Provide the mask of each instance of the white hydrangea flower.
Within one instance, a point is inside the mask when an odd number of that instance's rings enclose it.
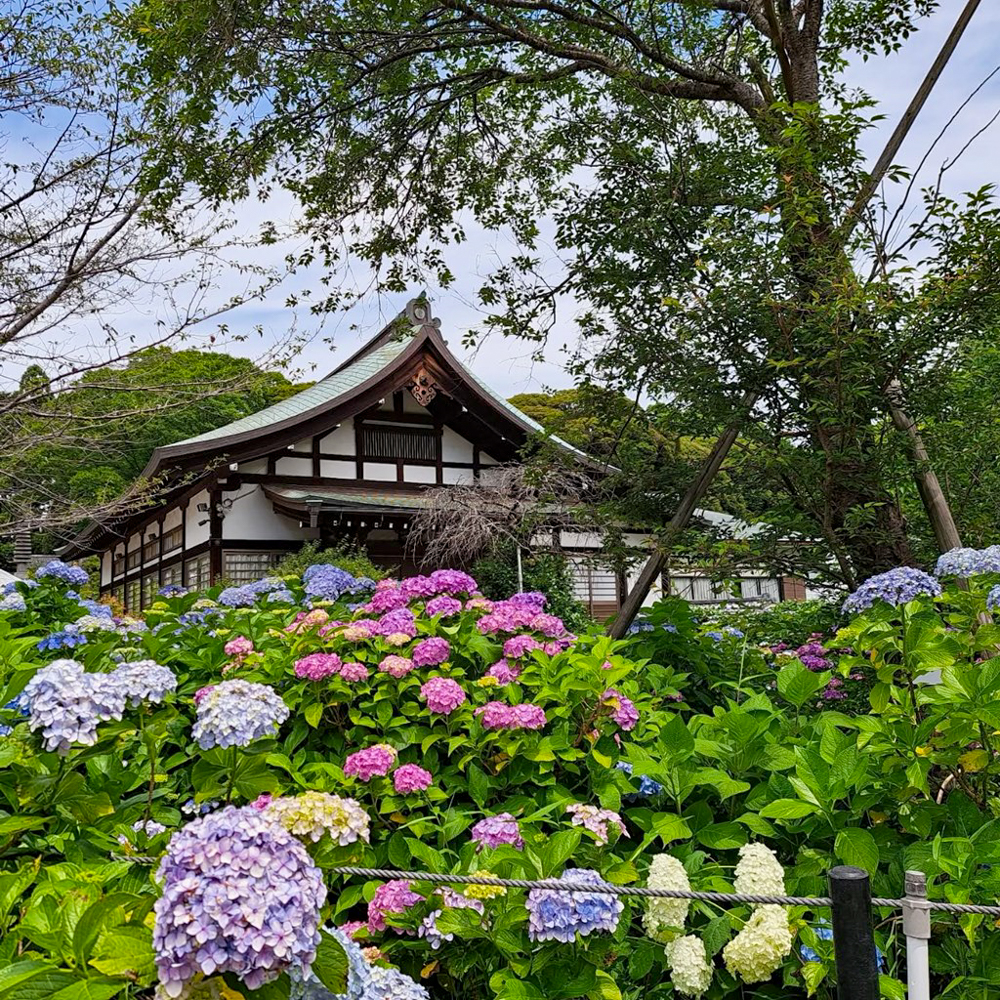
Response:
[[[674,988],[679,993],[690,996],[700,996],[709,988],[713,975],[713,968],[708,962],[704,944],[698,936],[688,935],[668,943],[665,947],[666,958],[671,970],[671,981]]]
[[[767,980],[781,966],[783,958],[790,953],[793,939],[785,908],[778,905],[762,905],[756,909],[747,923],[737,936],[724,947],[723,956],[727,969],[748,984]]]
[[[677,935],[677,930],[683,928],[692,902],[688,899],[660,898],[649,898],[643,920],[644,928],[649,938],[666,943]],[[650,888],[689,891],[691,887],[687,874],[681,862],[669,854],[658,854],[653,857],[646,885]]]
[[[355,842],[359,839],[369,842],[369,816],[356,800],[318,791],[308,791],[300,795],[274,799],[267,807],[266,812],[297,837],[307,837],[316,843],[327,833],[342,847]]]
[[[762,843],[748,843],[739,849],[740,859],[735,870],[736,875],[734,886],[735,892],[756,895],[785,895],[784,871],[773,851]]]

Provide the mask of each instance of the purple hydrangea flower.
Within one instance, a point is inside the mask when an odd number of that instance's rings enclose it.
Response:
[[[537,706],[527,703],[510,706],[500,702],[493,701],[475,709],[474,715],[480,719],[484,729],[490,730],[503,729],[512,730],[525,729],[534,730],[541,729],[547,722],[544,710]]]
[[[935,571],[936,576],[952,576],[963,579],[982,574],[1000,573],[1000,546],[994,545],[981,550],[970,548],[954,548],[939,557]]]
[[[450,617],[462,611],[462,602],[448,595],[441,595],[428,601],[425,606],[425,613],[429,616],[433,617],[437,616],[446,617]]]
[[[73,586],[83,586],[89,581],[89,574],[80,567],[69,565],[60,560],[54,559],[35,570],[35,579],[52,578]]]
[[[521,667],[510,663],[505,659],[501,659],[491,666],[485,675],[496,679],[499,685],[503,685],[514,682],[520,677],[521,671]]]
[[[399,914],[422,901],[423,897],[412,891],[411,884],[404,880],[392,880],[378,887],[368,905],[368,928],[371,933],[385,930],[387,926],[385,919],[385,914]]]
[[[394,765],[397,758],[397,751],[388,744],[377,744],[370,747],[357,751],[346,758],[343,769],[345,774],[355,776],[362,781],[367,781],[376,776],[386,776]]]
[[[337,654],[331,653],[316,652],[299,659],[294,663],[294,672],[297,677],[317,681],[323,680],[327,677],[340,672],[343,665],[341,659]]]
[[[191,734],[202,749],[215,747],[246,746],[258,739],[275,735],[279,726],[288,718],[289,709],[278,693],[269,686],[238,679],[224,681],[208,689],[197,702],[197,718]]]
[[[518,635],[510,638],[505,641],[503,648],[504,657],[511,659],[518,659],[530,652],[534,650],[542,648],[542,644],[532,636],[526,635]]]
[[[524,842],[519,830],[518,822],[512,814],[505,812],[481,820],[474,825],[471,831],[471,839],[482,847],[495,848],[505,844],[520,850],[524,848]]]
[[[432,572],[429,578],[437,593],[452,595],[460,593],[471,595],[478,591],[478,584],[470,575],[462,571],[451,569],[440,569]]]
[[[229,807],[189,823],[171,838],[157,873],[164,890],[154,909],[153,945],[161,988],[167,997],[179,997],[195,976],[232,972],[253,990],[289,969],[308,974],[320,936],[317,928],[326,893],[322,875],[300,842],[279,824],[256,809]]]
[[[417,643],[412,650],[411,655],[414,664],[419,667],[440,665],[446,661],[450,653],[450,645],[446,639],[438,637],[429,637]]]
[[[432,773],[415,764],[406,764],[400,766],[393,774],[393,782],[395,790],[402,794],[425,790],[432,784],[433,778]]]
[[[459,683],[451,679],[440,677],[435,677],[430,679],[421,686],[420,691],[421,696],[426,702],[428,708],[431,712],[447,715],[466,702],[466,693]]]
[[[620,693],[617,689],[608,688],[602,697],[602,701],[612,709],[612,717],[622,730],[631,731],[635,726],[639,718],[638,712],[634,704],[631,700]]]
[[[857,590],[846,599],[843,606],[844,613],[859,613],[871,607],[880,600],[897,608],[921,596],[939,596],[941,592],[940,584],[932,577],[921,571],[911,567],[898,567],[884,573],[871,577],[859,586]]]
[[[597,931],[615,932],[624,906],[615,895],[580,891],[568,892],[545,889],[533,889],[529,893],[526,905],[529,913],[529,938],[534,941],[556,940],[567,944],[573,942],[577,934],[585,936]],[[606,885],[597,872],[589,869],[568,869],[559,877],[566,882]]]
[[[413,612],[406,608],[401,608],[384,614],[377,622],[377,634],[382,636],[401,635],[411,639],[415,637],[417,631]]]

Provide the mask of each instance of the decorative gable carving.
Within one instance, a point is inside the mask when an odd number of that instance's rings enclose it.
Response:
[[[421,366],[413,375],[408,387],[411,394],[418,404],[426,408],[436,396],[440,388],[425,368]]]

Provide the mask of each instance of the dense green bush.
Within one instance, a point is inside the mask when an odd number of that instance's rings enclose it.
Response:
[[[315,565],[334,564],[357,577],[365,577],[375,580],[382,579],[388,575],[387,571],[373,564],[362,547],[345,544],[321,549],[319,541],[311,541],[305,543],[298,551],[285,556],[274,570],[273,575],[280,578],[296,576],[300,577],[310,567]]]
[[[823,895],[827,870],[842,861],[868,869],[877,895],[898,896],[905,867],[925,870],[935,899],[990,901],[1000,892],[1000,832],[996,745],[1000,658],[981,659],[1000,644],[1000,628],[982,621],[986,594],[981,582],[934,597],[934,581],[892,604],[878,598],[833,642],[858,652],[830,656],[832,669],[811,670],[797,655],[778,662],[731,632],[716,640],[679,600],[652,609],[646,628],[621,643],[591,633],[569,642],[555,618],[473,600],[456,609],[413,584],[405,602],[415,616],[393,612],[392,585],[375,592],[376,607],[346,608],[370,598],[372,584],[322,567],[298,578],[195,595],[169,593],[145,614],[145,626],[105,618],[51,575],[2,598],[0,612],[0,719],[0,999],[148,997],[155,979],[152,909],[163,888],[154,873],[172,835],[203,811],[285,798],[319,830],[303,843],[327,885],[324,923],[375,919],[364,941],[439,997],[614,1000],[677,995],[663,943],[682,931],[660,926],[655,941],[644,932],[641,904],[626,898],[614,929],[547,942],[530,933],[527,893],[519,889],[489,898],[440,894],[431,883],[414,882],[403,906],[379,923],[381,883],[332,873],[341,864],[534,878],[589,868],[618,885],[645,882],[657,852],[669,852],[695,889],[730,891],[741,847],[758,840],[776,850],[791,894]],[[751,916],[751,908],[692,904],[684,929],[713,965],[706,997],[832,996],[832,948],[820,932],[829,914],[793,906],[784,917],[791,930],[775,973],[754,984],[736,974],[730,946]],[[138,661],[153,660],[174,672],[178,687],[98,722],[93,737],[50,751],[17,697],[43,664],[68,655],[105,680]],[[990,995],[1000,983],[1000,938],[981,917],[935,920],[932,954],[936,992],[967,1000]],[[280,697],[281,725],[236,748],[198,746],[223,680],[265,684]],[[833,674],[873,673],[871,713],[860,717],[816,707]],[[896,924],[878,924],[885,996],[902,996],[903,973]],[[292,988],[285,976],[256,990],[208,972],[200,996],[281,998]],[[303,792],[331,793],[358,803],[352,820],[313,811]],[[478,822],[505,814],[514,817],[519,844],[473,834]],[[318,966],[329,983],[343,983],[333,938],[324,937]],[[255,718],[249,704],[230,721],[241,733]],[[508,647],[507,669],[497,669],[508,637],[530,636]],[[357,837],[359,810],[368,818],[369,842]],[[361,750],[379,776],[358,775]],[[938,686],[917,681],[934,668],[944,673]],[[306,617],[303,603],[337,591]]]

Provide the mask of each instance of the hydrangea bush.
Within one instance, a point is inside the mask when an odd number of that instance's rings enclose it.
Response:
[[[992,899],[997,800],[995,748],[998,632],[986,609],[1000,583],[989,556],[961,554],[927,576],[908,570],[863,585],[839,634],[796,634],[791,643],[752,641],[738,624],[707,621],[675,599],[652,608],[627,641],[572,632],[536,591],[489,601],[467,573],[445,569],[399,582],[364,579],[332,565],[201,595],[169,587],[139,619],[77,596],[80,576],[58,569],[6,590],[0,619],[0,900],[0,966],[51,977],[52,994],[90,979],[131,996],[339,997],[660,998],[833,994],[828,912],[628,898],[582,888],[634,883],[681,889],[825,895],[825,872],[839,862],[867,868],[880,895],[899,895],[902,865],[927,871],[932,893],[958,900]],[[572,890],[526,890],[341,877],[337,865],[562,880]],[[942,981],[992,982],[995,935],[970,923],[962,948],[944,930],[934,944]],[[864,715],[846,713],[832,683],[862,673],[871,698]],[[903,974],[899,951],[879,929],[886,990]],[[68,651],[51,637],[68,632],[86,637]]]

